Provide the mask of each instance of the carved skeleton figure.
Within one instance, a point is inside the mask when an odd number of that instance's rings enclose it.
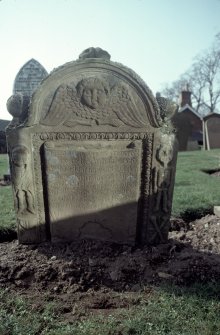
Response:
[[[157,194],[156,199],[156,203],[154,208],[155,212],[160,210],[160,206],[164,213],[168,212],[171,206],[170,187],[172,175],[172,167],[168,166],[173,157],[173,146],[169,142],[167,143],[161,144],[157,151],[156,155],[157,161],[161,164],[157,167],[154,167],[153,172],[153,177],[154,183],[153,188],[154,194]]]
[[[171,209],[172,201],[172,189],[171,185],[173,174],[173,168],[171,163],[173,158],[173,144],[167,137],[159,147],[156,153],[156,157],[159,164],[158,166],[153,168],[153,191],[155,198],[152,210],[153,212],[150,218],[153,228],[154,233],[151,234],[152,241],[154,241],[157,234],[159,237],[158,241],[162,242],[166,239],[167,235],[168,224],[169,218],[169,213]]]
[[[137,97],[136,102],[133,98],[128,86],[120,82],[111,88],[106,80],[102,78],[90,77],[77,82],[79,83],[74,87],[66,85],[62,85],[58,87],[53,98],[49,109],[46,115],[40,122],[40,124],[54,126],[63,124],[68,127],[73,127],[79,124],[82,125],[109,125],[114,127],[118,127],[122,125],[127,125],[139,128],[146,126],[149,122],[145,108],[141,100]]]
[[[21,214],[27,214],[27,212],[34,214],[34,206],[33,193],[31,179],[30,168],[28,165],[28,157],[29,153],[27,147],[22,145],[16,145],[12,150],[11,156],[12,164],[12,178],[13,186],[15,194],[17,212]]]
[[[158,212],[161,208],[164,213],[168,212],[171,205],[171,202],[169,189],[171,180],[171,176],[172,172],[171,169],[158,169],[158,171],[155,167],[153,171],[154,175],[154,189],[157,193],[155,205],[154,210]]]

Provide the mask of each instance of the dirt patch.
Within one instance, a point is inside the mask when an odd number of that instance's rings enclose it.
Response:
[[[85,311],[110,310],[117,308],[125,308],[130,305],[138,304],[138,294],[144,294],[153,285],[159,285],[167,282],[178,285],[189,285],[196,282],[202,283],[219,281],[220,272],[220,218],[213,215],[209,215],[190,223],[178,218],[171,218],[171,230],[168,243],[153,247],[147,247],[139,248],[95,241],[79,241],[67,244],[53,244],[47,243],[29,246],[19,245],[16,240],[10,242],[0,243],[0,287],[13,291],[26,296],[36,297],[36,308],[40,308],[43,300],[56,300],[58,308],[64,313],[69,313],[73,316],[85,313]],[[76,307],[77,312],[73,314]]]

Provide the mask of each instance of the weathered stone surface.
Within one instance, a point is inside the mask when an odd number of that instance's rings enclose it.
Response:
[[[9,127],[15,127],[23,123],[26,119],[28,115],[28,111],[30,99],[30,97],[28,96],[23,95],[19,93],[12,95],[7,101],[7,107],[8,111],[13,117],[13,119],[10,124]]]
[[[30,59],[29,61],[25,63],[19,71],[15,78],[13,90],[13,94],[21,94],[27,96],[31,96],[41,82],[48,74],[44,67],[37,61],[34,59]]]
[[[66,240],[74,238],[80,238],[89,237],[94,230],[96,236],[103,239],[107,238],[112,240],[125,241],[134,241],[136,232],[136,228],[133,222],[137,221],[137,207],[139,196],[140,183],[141,143],[136,143],[135,147],[129,147],[130,141],[111,142],[107,141],[96,142],[98,141],[85,142],[83,141],[74,145],[70,142],[58,144],[45,143],[46,180],[48,193],[48,200],[50,211],[50,221],[56,223],[51,225],[51,234],[53,238]],[[57,205],[60,201],[60,194],[56,189],[62,190],[62,212]],[[73,226],[73,217],[78,217]],[[64,230],[62,222],[65,222],[65,227],[69,229]]]
[[[92,57],[89,49],[89,56],[85,51],[79,60],[68,63],[53,71],[42,83],[33,95],[28,115],[23,125],[19,122],[7,130],[7,134],[19,236],[19,241],[23,243],[41,242],[48,239],[54,241],[70,241],[76,239],[92,238],[123,243],[135,243],[152,244],[162,242],[167,239],[172,201],[177,149],[175,137],[166,123],[176,107],[160,99],[159,104],[145,83],[131,70],[122,65],[103,58],[96,53]]]
[[[98,48],[90,47],[85,50],[79,55],[79,59],[94,58],[101,58],[105,59],[110,60],[111,57],[109,53],[106,51],[100,48]]]

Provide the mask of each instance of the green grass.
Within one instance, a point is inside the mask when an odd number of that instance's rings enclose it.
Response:
[[[0,154],[0,178],[3,178],[3,175],[8,173],[9,165],[8,159],[8,155],[6,154]]]
[[[172,211],[174,215],[179,216],[189,213],[197,212],[197,214],[201,213],[205,213],[208,211],[212,211],[214,205],[220,205],[220,177],[211,176],[202,170],[220,169],[220,149],[215,150],[207,151],[202,151],[180,152],[178,155],[176,175],[174,191],[173,204]]]
[[[13,203],[12,191],[11,186],[5,186],[0,189],[0,211],[1,215],[0,222],[0,231],[15,230],[15,213]]]
[[[110,314],[106,313],[105,316],[98,314],[74,321],[65,323],[65,317],[57,311],[55,303],[48,303],[38,311],[34,302],[20,297],[13,297],[8,292],[0,291],[0,334],[5,335],[111,335],[163,335],[167,334],[172,335],[214,335],[220,334],[220,303],[219,299],[220,287],[216,286],[196,286],[186,289],[182,289],[173,287],[157,288],[152,288],[151,294],[142,294],[138,305],[125,310],[114,311]]]
[[[13,203],[12,190],[11,186],[5,186],[0,188],[0,211],[1,215],[0,222],[0,231],[15,230],[15,215]],[[4,174],[8,173],[9,164],[8,163],[8,155],[4,154],[0,154],[0,178],[2,179]]]

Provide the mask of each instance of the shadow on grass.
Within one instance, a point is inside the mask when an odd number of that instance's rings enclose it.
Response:
[[[220,169],[218,168],[214,169],[206,169],[200,170],[203,172],[210,175],[214,175],[219,172],[220,172]]]

